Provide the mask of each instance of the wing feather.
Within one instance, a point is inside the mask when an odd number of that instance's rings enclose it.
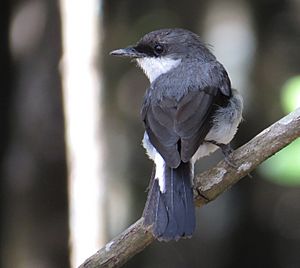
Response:
[[[176,98],[164,97],[158,100],[149,95],[145,99],[142,111],[143,120],[150,140],[153,145],[165,160],[167,165],[173,168],[177,167],[181,161],[186,162],[190,160],[195,153],[209,131],[211,127],[211,121],[219,99],[224,97],[220,89],[215,87],[207,87],[188,91],[179,101]]]

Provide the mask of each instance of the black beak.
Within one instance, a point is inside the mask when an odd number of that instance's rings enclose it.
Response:
[[[109,54],[113,56],[126,57],[134,58],[138,58],[145,57],[145,54],[137,51],[134,47],[126,47],[128,48],[119,49],[112,51]]]

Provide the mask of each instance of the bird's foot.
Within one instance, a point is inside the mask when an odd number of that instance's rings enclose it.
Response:
[[[207,203],[211,201],[198,187],[193,187],[194,189],[197,193],[198,197],[200,197],[201,200],[201,197],[204,201],[204,203]]]
[[[233,158],[231,154],[232,154],[233,150],[230,144],[231,143],[227,144],[218,143],[214,141],[208,141],[215,145],[219,147],[220,148],[222,152],[225,157],[224,159],[227,164],[231,167],[235,169],[239,168],[237,167],[239,166],[235,163]]]

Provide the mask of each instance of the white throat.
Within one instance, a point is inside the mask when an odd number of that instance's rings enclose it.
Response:
[[[181,61],[181,59],[173,59],[166,57],[155,58],[151,57],[147,57],[143,58],[138,58],[137,61],[138,65],[142,68],[144,72],[150,81],[150,83],[151,83],[162,74],[166,73],[179,65]]]

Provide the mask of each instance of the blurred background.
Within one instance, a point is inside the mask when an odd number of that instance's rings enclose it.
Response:
[[[135,63],[108,56],[109,51],[135,43],[144,33],[161,28],[174,27],[186,28],[198,33],[228,70],[233,86],[241,91],[245,101],[244,119],[232,147],[237,148],[274,122],[300,105],[300,0],[188,0],[184,1],[166,0],[140,1],[136,0],[108,1],[2,0],[0,12],[0,120],[1,124],[0,141],[0,263],[1,267],[31,268],[76,267],[99,248],[134,222],[141,216],[146,198],[146,189],[151,173],[152,163],[147,158],[141,145],[143,130],[139,110],[148,81],[141,71],[136,69]],[[197,230],[192,239],[166,243],[155,242],[127,263],[124,267],[254,267],[293,268],[300,267],[300,141],[299,139],[252,172],[253,178],[244,179],[216,200],[197,211]],[[223,157],[219,152],[203,161],[196,167],[200,170],[207,169]]]

